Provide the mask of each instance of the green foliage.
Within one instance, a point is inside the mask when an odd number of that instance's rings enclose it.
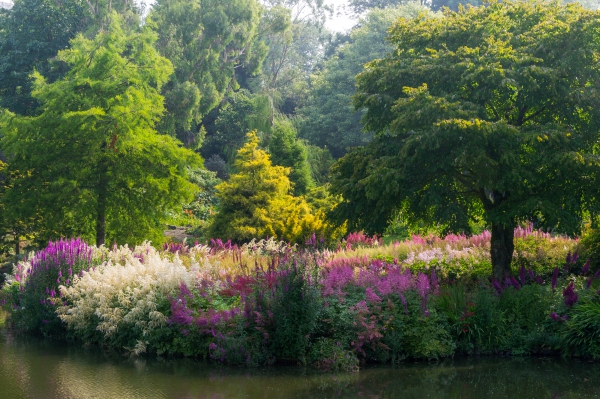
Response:
[[[59,4],[51,0],[17,0],[11,10],[0,10],[0,106],[22,115],[33,115],[39,105],[38,101],[31,97],[32,85],[30,74],[35,70],[45,76],[48,80],[53,81],[63,76],[68,69],[65,63],[50,61],[57,55],[58,51],[67,48],[71,39],[86,27],[86,7],[83,1],[70,1],[65,4]]]
[[[308,358],[309,363],[319,369],[327,371],[357,372],[359,369],[359,360],[354,352],[342,348],[340,342],[330,338],[319,338],[312,346]]]
[[[294,127],[290,121],[285,119],[280,119],[275,122],[269,139],[269,143],[268,147],[271,158],[273,164],[285,167],[290,168],[289,178],[293,186],[293,192],[295,196],[305,195],[314,185],[311,175],[310,167],[307,159],[308,153],[306,146],[296,137],[297,133]]]
[[[236,152],[242,147],[246,140],[246,132],[256,129],[261,132],[265,133],[269,133],[271,129],[271,110],[265,100],[264,96],[251,94],[248,90],[243,89],[237,92],[229,94],[225,102],[218,110],[218,112],[213,111],[216,115],[214,122],[214,126],[208,126],[206,142],[202,146],[201,152],[207,159],[216,154],[226,160],[231,164],[235,157]]]
[[[497,279],[508,274],[512,248],[511,232],[518,221],[536,219],[541,227],[571,234],[578,232],[584,212],[599,200],[594,185],[600,171],[600,160],[593,150],[598,138],[600,119],[593,88],[600,86],[600,68],[594,60],[600,53],[597,37],[598,14],[578,6],[533,1],[492,3],[485,7],[464,9],[457,13],[447,12],[444,18],[399,19],[393,26],[389,37],[396,49],[383,59],[371,62],[357,78],[358,89],[354,105],[366,108],[364,127],[377,133],[377,139],[365,148],[356,150],[334,168],[333,191],[345,198],[336,216],[371,232],[382,232],[393,214],[401,210],[410,218],[431,224],[444,223],[453,231],[469,231],[469,218],[482,216],[492,228],[492,261]]]
[[[573,241],[563,237],[545,238],[533,235],[526,237],[515,239],[515,256],[513,259],[513,269],[517,270],[522,266],[533,269],[537,274],[550,276],[554,268],[561,268],[564,266],[567,253],[576,253],[577,247]],[[586,258],[580,253],[580,264],[585,263]]]
[[[2,202],[13,224],[25,223],[34,230],[39,241],[60,236],[96,237],[96,244],[103,244],[105,240],[134,243],[149,239],[160,241],[162,237],[162,223],[170,210],[179,208],[191,199],[194,188],[186,179],[186,167],[200,166],[201,160],[196,154],[184,149],[173,138],[157,134],[153,127],[163,112],[163,98],[158,92],[172,71],[170,62],[158,54],[153,46],[156,37],[146,28],[136,33],[124,34],[119,17],[113,14],[110,25],[92,40],[79,36],[71,42],[71,49],[59,52],[58,60],[67,63],[72,69],[61,79],[49,84],[39,73],[34,73],[34,97],[42,104],[40,116],[20,117],[8,112],[1,114],[0,123],[4,135],[1,144],[8,158],[7,177]]]
[[[600,359],[600,295],[592,293],[573,306],[568,320],[563,331],[562,338],[564,345],[564,353],[590,357],[596,359]]]
[[[426,12],[428,8],[412,3],[400,7],[381,10],[377,9],[369,12],[360,26],[354,29],[350,35],[350,42],[342,46],[334,56],[325,62],[323,68],[311,77],[309,96],[304,107],[298,109],[298,114],[302,117],[300,127],[300,135],[319,147],[327,147],[335,158],[343,156],[349,148],[367,144],[372,140],[372,133],[364,132],[360,120],[364,113],[363,111],[354,112],[352,98],[356,90],[354,76],[363,71],[363,65],[376,58],[380,58],[393,49],[386,39],[390,27],[397,18],[415,18],[419,12]]]
[[[304,198],[290,196],[291,184],[288,177],[291,169],[272,165],[269,156],[265,151],[258,148],[259,139],[255,131],[248,135],[248,141],[238,152],[234,165],[237,172],[231,176],[229,180],[217,186],[217,196],[221,203],[220,208],[213,221],[210,233],[212,237],[230,238],[237,242],[249,241],[254,238],[268,236],[296,243],[303,243],[305,239],[314,233],[321,237],[336,241],[343,233],[341,229],[336,228],[325,221],[323,211],[313,211]]]
[[[163,90],[165,96],[167,113],[161,124],[160,130],[181,138],[191,135],[190,141],[200,144],[198,136],[200,119],[221,102],[227,90],[237,88],[235,77],[235,68],[242,66],[252,66],[250,73],[256,73],[265,55],[265,49],[259,46],[255,39],[260,16],[260,4],[255,0],[189,0],[161,1],[154,4],[147,23],[160,36],[156,44],[158,51],[173,63],[176,72]]]
[[[319,186],[328,183],[330,179],[329,176],[331,167],[334,161],[330,151],[326,148],[322,148],[306,143],[307,153],[307,161],[310,167],[312,180]]]
[[[222,180],[216,177],[216,173],[203,169],[198,169],[190,171],[189,176],[190,181],[198,187],[198,191],[193,201],[190,203],[184,206],[184,211],[189,212],[196,218],[203,221],[207,221],[213,216],[218,205],[218,201],[216,195],[216,186],[222,182]]]
[[[317,276],[311,264],[302,259],[290,261],[278,270],[279,277],[276,286],[272,292],[255,292],[259,297],[256,303],[261,316],[257,319],[261,321],[257,327],[260,332],[268,334],[268,349],[272,357],[282,360],[297,360],[305,364],[313,333],[317,329],[322,306],[320,291],[313,282]]]
[[[588,230],[582,238],[578,247],[578,251],[582,259],[590,259],[590,264],[593,271],[600,269],[600,229],[597,228]]]

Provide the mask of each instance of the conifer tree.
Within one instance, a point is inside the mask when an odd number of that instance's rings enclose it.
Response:
[[[68,64],[71,70],[61,79],[49,84],[40,73],[33,73],[33,96],[41,105],[41,115],[33,117],[18,116],[0,109],[0,129],[5,134],[0,143],[8,161],[1,203],[14,224],[27,220],[40,241],[63,236],[81,236],[88,239],[95,237],[97,245],[104,244],[106,240],[133,243],[162,237],[162,225],[169,210],[177,209],[190,200],[195,188],[186,178],[186,166],[201,166],[201,159],[171,137],[158,134],[154,128],[163,112],[163,98],[159,91],[173,70],[171,63],[154,49],[155,35],[146,28],[137,33],[124,34],[121,19],[114,11],[107,26],[91,41],[80,35],[71,41],[71,49],[58,52],[58,59]]]
[[[289,120],[284,119],[276,121],[269,142],[269,150],[273,164],[291,168],[289,178],[293,185],[293,191],[295,196],[305,195],[314,184],[311,175],[310,167],[307,161],[308,152],[306,147],[302,142],[298,140],[296,130]]]
[[[211,236],[231,239],[237,242],[249,241],[253,238],[273,237],[295,243],[300,243],[314,233],[318,236],[328,239],[335,239],[343,234],[342,229],[335,228],[326,222],[322,211],[315,211],[309,206],[304,198],[290,195],[291,185],[289,178],[290,169],[280,166],[272,166],[269,153],[259,148],[259,139],[255,131],[247,135],[249,141],[238,151],[234,166],[237,171],[229,180],[217,186],[217,193],[221,206],[211,226]]]

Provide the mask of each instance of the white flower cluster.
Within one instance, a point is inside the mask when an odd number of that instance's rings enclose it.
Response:
[[[444,261],[449,262],[453,260],[458,260],[473,256],[474,252],[473,248],[466,247],[460,250],[454,249],[448,244],[445,249],[437,248],[429,249],[418,253],[412,252],[409,253],[407,259],[403,262],[406,264],[411,265],[417,262],[422,262],[428,265],[434,261],[440,262]]]
[[[263,255],[273,255],[286,253],[285,252],[290,249],[295,249],[296,245],[290,246],[287,242],[283,241],[277,241],[272,237],[266,240],[264,239],[257,241],[253,238],[249,243],[242,245],[241,249],[243,254],[248,256]]]
[[[135,325],[146,335],[150,330],[165,325],[168,317],[157,310],[157,301],[168,296],[175,296],[181,283],[191,286],[195,285],[198,272],[198,265],[187,269],[176,255],[173,260],[162,258],[156,250],[147,244],[130,252],[125,246],[122,250],[115,250],[108,260],[100,266],[85,273],[81,278],[75,277],[72,287],[59,286],[65,306],[59,306],[57,310],[62,321],[75,330],[85,330],[91,328],[90,323],[98,323],[95,328],[108,336],[115,334],[119,328],[129,325]],[[143,261],[137,255],[144,255]]]

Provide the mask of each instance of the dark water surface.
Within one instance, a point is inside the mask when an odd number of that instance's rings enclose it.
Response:
[[[92,349],[86,349],[19,337],[4,332],[0,337],[0,399],[33,398],[37,399],[72,398],[252,398],[475,398],[479,399],[504,398],[514,399],[529,398],[600,398],[600,363],[552,358],[463,358],[434,363],[408,363],[398,367],[365,367],[358,373],[323,373],[291,367],[279,367],[255,369],[221,367],[183,359],[133,359]]]

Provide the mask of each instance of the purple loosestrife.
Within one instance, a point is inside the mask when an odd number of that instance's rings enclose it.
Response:
[[[527,273],[524,265],[522,265],[519,271],[519,278],[521,285],[525,285],[526,283],[526,279]]]
[[[584,276],[589,272],[590,268],[590,259],[588,258],[582,269],[582,273]]]
[[[521,286],[517,280],[513,277],[509,278],[511,279],[512,284],[515,289],[519,290],[521,287]]]
[[[575,291],[574,288],[574,284],[572,281],[565,289],[563,292],[563,295],[565,303],[568,307],[572,307],[577,301],[578,299],[578,295]]]
[[[536,277],[534,271],[532,269],[528,269],[528,271],[529,277],[531,282],[532,280],[532,282],[536,280]]]
[[[406,298],[400,293],[398,294],[405,310],[405,314],[407,315],[409,314]]]
[[[498,295],[502,294],[503,289],[499,281],[498,280],[494,278],[492,281],[492,287],[497,291]]]
[[[594,280],[594,277],[592,276],[590,277],[589,277],[586,283],[586,289],[590,289]]]

